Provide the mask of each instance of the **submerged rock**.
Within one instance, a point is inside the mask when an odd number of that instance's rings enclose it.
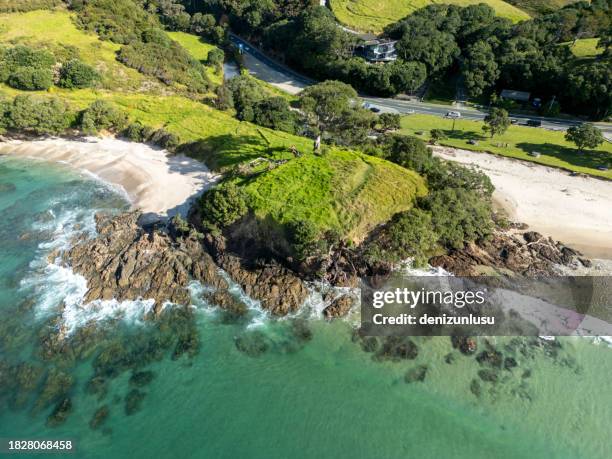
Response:
[[[94,431],[104,424],[110,413],[110,408],[106,405],[104,405],[97,410],[96,411],[89,423],[90,428]]]
[[[262,333],[258,331],[247,332],[235,338],[235,347],[241,352],[250,357],[258,357],[262,355],[270,349],[270,344],[266,336]]]
[[[424,381],[428,371],[428,367],[425,365],[420,365],[410,369],[406,374],[404,379],[406,383],[419,382]]]
[[[43,409],[50,404],[63,397],[69,392],[74,382],[73,377],[59,370],[53,368],[49,371],[42,390],[34,406],[34,412],[37,412]]]
[[[390,360],[394,361],[405,360],[414,360],[418,355],[418,346],[413,341],[408,338],[402,337],[395,337],[386,337],[383,342],[382,347],[376,354],[375,357],[378,360]]]
[[[451,336],[451,343],[454,349],[458,349],[462,353],[466,355],[474,354],[477,350],[477,344],[476,340],[470,337],[458,336]]]
[[[46,424],[49,427],[56,427],[62,424],[66,421],[72,410],[72,403],[70,398],[66,398],[61,401],[57,405],[54,410],[48,418]]]
[[[154,378],[154,373],[151,371],[140,371],[138,372],[134,372],[130,378],[129,383],[131,386],[140,388],[145,386],[151,383]]]
[[[142,392],[137,389],[133,389],[126,395],[125,402],[125,412],[127,416],[133,415],[142,408],[142,402],[146,394]]]

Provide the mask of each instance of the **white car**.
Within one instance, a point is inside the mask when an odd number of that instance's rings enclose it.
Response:
[[[450,111],[446,113],[446,117],[453,118],[459,118],[461,117],[461,113],[457,111]]]
[[[407,109],[403,112],[406,114],[414,114],[415,112],[415,110],[413,109]]]

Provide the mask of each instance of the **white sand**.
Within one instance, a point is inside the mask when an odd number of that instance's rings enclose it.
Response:
[[[476,165],[490,177],[496,189],[494,196],[495,201],[504,208],[512,220],[528,224],[531,229],[552,237],[580,250],[587,255],[592,257],[612,259],[612,182],[593,178],[570,176],[568,172],[562,170],[493,155],[443,147],[434,147],[435,154],[443,158],[466,164]]]
[[[182,155],[170,155],[167,151],[153,148],[144,144],[129,142],[112,138],[92,138],[69,140],[57,138],[37,141],[12,141],[0,143],[0,154],[8,154],[48,161],[65,163],[79,170],[89,172],[104,181],[113,184],[126,192],[134,208],[142,210],[150,219],[186,213],[192,200],[200,194],[219,177],[211,173],[203,163]]]

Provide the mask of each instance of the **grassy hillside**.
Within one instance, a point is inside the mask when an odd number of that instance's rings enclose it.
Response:
[[[597,56],[603,52],[603,49],[597,49],[599,38],[590,38],[588,39],[581,39],[577,40],[574,44],[570,42],[568,43],[564,43],[564,45],[568,45],[573,54],[577,57],[582,59],[586,59],[593,58]]]
[[[588,174],[612,179],[612,170],[600,171],[595,168],[602,165],[612,169],[612,144],[607,141],[596,150],[579,155],[576,146],[564,140],[564,133],[560,132],[522,126],[510,126],[505,134],[490,139],[482,130],[483,122],[464,120],[457,120],[455,124],[455,132],[451,132],[453,121],[429,115],[413,115],[402,118],[402,132],[429,140],[429,131],[434,128],[442,129],[448,138],[441,142],[442,144],[465,149],[488,152]],[[538,151],[542,155],[537,158],[528,155],[528,152]],[[466,142],[470,139],[478,140],[478,145],[471,145]]]
[[[419,9],[436,2],[431,0],[329,0],[329,4],[339,22],[350,28],[360,31],[379,32],[388,24],[393,23]],[[465,6],[481,3],[485,3],[494,8],[498,15],[516,21],[528,19],[529,15],[523,11],[501,0],[448,0],[440,3],[455,4]]]
[[[55,7],[63,4],[62,0],[0,0],[0,12],[22,12]]]
[[[355,240],[361,239],[369,229],[388,220],[396,212],[409,209],[417,196],[426,192],[424,181],[417,174],[390,163],[355,152],[331,149],[323,156],[313,156],[312,140],[238,121],[229,113],[218,111],[200,102],[175,94],[159,83],[115,61],[117,45],[104,41],[75,27],[67,11],[41,11],[0,15],[0,44],[6,46],[21,43],[48,48],[55,52],[76,52],[82,60],[94,66],[103,74],[103,88],[70,90],[53,87],[49,93],[67,101],[73,110],[83,109],[97,99],[104,99],[123,109],[132,121],[138,121],[155,128],[161,127],[178,136],[186,151],[220,171],[227,170],[243,162],[258,158],[287,159],[286,163],[270,171],[261,171],[245,180],[243,184],[253,208],[261,218],[269,217],[282,223],[294,220],[310,220],[322,229],[335,229]],[[171,34],[173,38],[183,44],[194,56],[202,58],[211,48],[186,34]],[[12,97],[21,92],[0,84],[0,96]],[[303,156],[295,159],[289,150],[294,144]]]
[[[199,36],[183,32],[168,32],[168,36],[183,46],[193,57],[201,62],[205,63],[208,57],[208,54],[211,50],[217,48],[213,45],[205,42]],[[218,73],[211,67],[207,67],[207,73],[211,81],[216,84],[221,84],[223,81],[223,75],[222,71]]]
[[[67,53],[76,53],[80,59],[96,68],[102,76],[102,85],[108,89],[149,90],[162,87],[153,79],[145,76],[117,62],[114,55],[121,46],[110,42],[99,40],[97,36],[85,33],[77,28],[72,20],[72,15],[64,10],[51,11],[47,10],[38,10],[25,13],[0,14],[0,41],[5,45],[24,44],[48,49],[58,56]]]

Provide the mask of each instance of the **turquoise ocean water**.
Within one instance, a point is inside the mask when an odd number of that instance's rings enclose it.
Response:
[[[78,458],[322,458],[609,458],[612,454],[612,348],[583,339],[565,338],[555,347],[531,343],[522,347],[509,338],[490,340],[492,345],[515,356],[520,367],[499,372],[498,382],[486,382],[477,377],[481,368],[474,358],[454,352],[448,338],[415,339],[420,351],[416,361],[379,361],[353,340],[350,322],[293,319],[273,321],[254,314],[247,319],[235,321],[196,301],[188,327],[197,337],[197,353],[178,355],[174,344],[157,338],[162,334],[150,324],[137,320],[146,304],[108,305],[89,315],[78,315],[79,296],[83,291],[82,281],[68,270],[48,263],[48,253],[69,243],[78,231],[93,231],[93,216],[96,210],[121,211],[128,206],[121,195],[101,183],[58,165],[0,157],[0,438],[67,438],[75,441]],[[74,335],[94,319],[105,332],[75,358],[48,358],[48,339],[63,321]],[[67,420],[52,428],[46,420],[63,399],[71,400]],[[405,383],[405,373],[419,364],[428,366],[425,381]],[[59,371],[64,377],[61,390],[54,395],[46,381]],[[89,424],[100,407],[109,415],[94,430]],[[92,377],[104,381],[104,391],[92,391]],[[99,365],[101,352],[107,356],[104,366]],[[105,321],[112,314],[123,318]]]

